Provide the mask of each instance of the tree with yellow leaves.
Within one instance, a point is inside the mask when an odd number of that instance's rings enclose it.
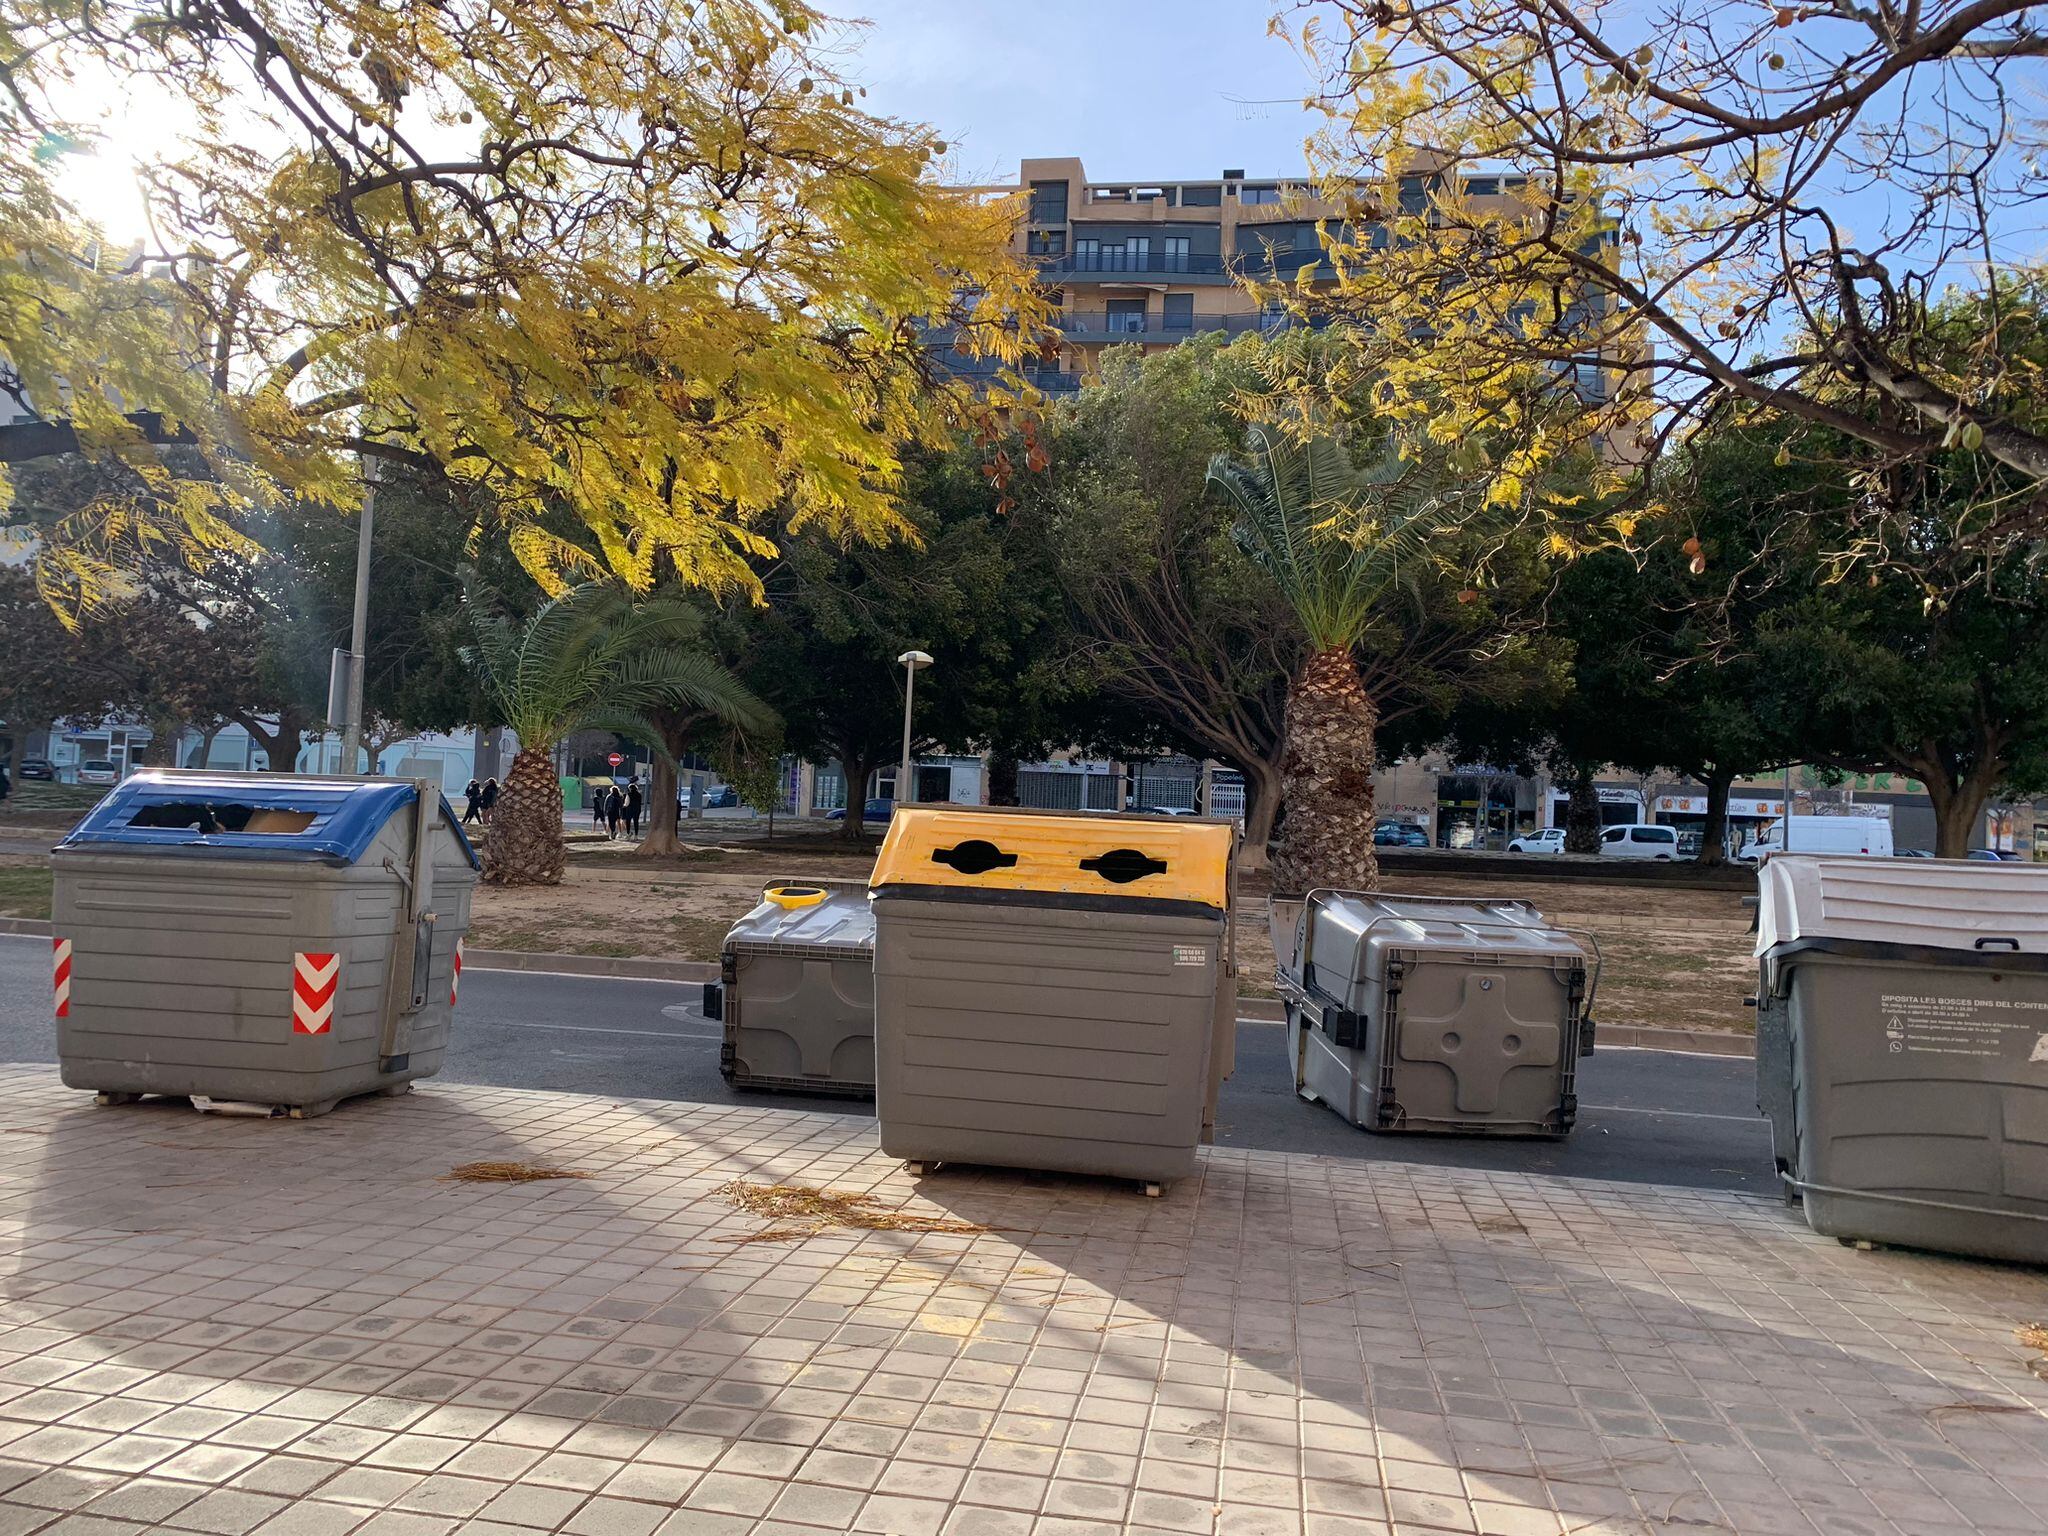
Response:
[[[124,462],[128,488],[38,531],[37,577],[59,608],[91,606],[140,553],[170,546],[196,557],[243,542],[250,510],[285,494],[353,504],[364,456],[431,466],[475,488],[529,569],[552,590],[602,570],[644,589],[664,566],[687,584],[744,590],[778,534],[812,524],[847,538],[887,538],[907,530],[894,502],[903,445],[939,439],[971,399],[936,374],[927,332],[941,328],[1007,363],[1033,345],[1038,303],[1009,246],[1010,209],[937,183],[938,141],[925,129],[872,114],[830,66],[828,22],[798,0],[192,0],[8,0],[0,9],[0,386],[32,419],[0,430],[0,462],[75,447]],[[153,236],[114,261],[59,193],[66,100],[97,79],[107,91],[167,91],[191,108],[192,133],[147,175]],[[164,439],[197,442],[211,473],[177,480],[151,450]]]
[[[1310,148],[1324,192],[1346,208],[1328,235],[1338,278],[1329,306],[1370,323],[1383,410],[1423,417],[1440,442],[1494,447],[1511,473],[1575,440],[1603,440],[1616,470],[1641,461],[1722,405],[1770,411],[1859,440],[1895,464],[1959,447],[2038,483],[2048,480],[2048,440],[2011,401],[2023,360],[1995,316],[1970,350],[1936,356],[1917,344],[1948,283],[1977,287],[2004,258],[2004,235],[2038,197],[2043,124],[2023,71],[2048,53],[2040,5],[2014,0],[1670,0],[1652,9],[1623,0],[1301,0],[1277,21],[1322,66],[1328,126]],[[1563,375],[1584,409],[1548,410],[1542,386]]]

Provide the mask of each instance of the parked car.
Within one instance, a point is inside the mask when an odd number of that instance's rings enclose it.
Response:
[[[1979,848],[1969,850],[1964,857],[1969,860],[1999,862],[2021,862],[2021,857],[2017,852]]]
[[[83,785],[112,785],[119,782],[120,773],[113,761],[102,759],[83,760],[78,770],[77,782]]]
[[[726,784],[711,786],[705,793],[703,803],[706,808],[730,808],[738,806],[739,800],[736,789]]]
[[[1890,857],[1894,851],[1891,822],[1877,817],[1812,815],[1802,814],[1792,817],[1791,851],[1795,853],[1818,853]],[[1739,852],[1738,859],[1755,864],[1785,848],[1784,817],[1768,824],[1758,838]]]
[[[1603,856],[1620,858],[1674,861],[1678,856],[1678,833],[1676,827],[1642,822],[1609,826],[1603,830],[1598,852]]]
[[[56,773],[51,763],[46,759],[38,757],[27,757],[21,761],[19,776],[23,782],[31,781],[54,782],[56,778]]]
[[[1703,840],[1703,833],[1697,829],[1680,829],[1678,844],[1679,856],[1684,859],[1698,859]]]
[[[1384,821],[1376,824],[1373,836],[1374,846],[1393,847],[1415,847],[1426,848],[1430,846],[1428,835],[1421,827],[1405,822]]]
[[[893,816],[895,805],[894,800],[877,798],[866,800],[862,813],[863,822],[888,822]],[[838,808],[827,812],[827,820],[845,820],[847,813],[844,808]]]
[[[1553,854],[1562,853],[1565,847],[1566,829],[1558,827],[1533,830],[1519,835],[1509,842],[1508,851],[1512,853]]]
[[[1930,859],[1936,856],[1931,851],[1920,849],[1895,849],[1895,856],[1903,858],[1917,858]]]
[[[1137,813],[1141,814],[1182,817],[1198,816],[1199,812],[1194,808],[1177,806],[1155,805],[1141,805],[1134,808]]]

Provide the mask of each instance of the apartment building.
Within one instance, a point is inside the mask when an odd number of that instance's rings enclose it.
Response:
[[[1061,314],[1059,357],[1045,362],[1031,377],[1048,395],[1077,390],[1107,346],[1137,343],[1151,350],[1206,333],[1272,332],[1296,322],[1283,305],[1260,302],[1245,284],[1256,281],[1333,282],[1318,226],[1342,215],[1305,180],[1261,179],[1227,168],[1214,178],[1182,181],[1092,182],[1078,157],[1025,158],[1014,187],[986,189],[1024,194],[1025,213],[1014,248],[1037,267]],[[1396,193],[1405,211],[1421,212],[1447,172],[1421,161],[1400,179]],[[1469,199],[1516,198],[1527,185],[1526,177],[1463,171],[1462,192]],[[1606,369],[1582,366],[1570,382],[1583,398],[1604,399],[1614,382]],[[1385,244],[1387,231],[1375,226],[1358,242],[1368,247]]]

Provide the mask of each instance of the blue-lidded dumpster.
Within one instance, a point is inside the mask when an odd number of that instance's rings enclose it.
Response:
[[[58,1047],[63,1082],[116,1103],[155,1093],[319,1115],[347,1096],[403,1089],[442,1067],[479,861],[434,781],[161,770],[141,771],[112,790],[54,851],[53,935]]]

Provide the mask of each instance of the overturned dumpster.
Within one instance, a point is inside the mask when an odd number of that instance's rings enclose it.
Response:
[[[53,853],[57,1041],[62,1081],[118,1104],[148,1094],[189,1096],[198,1103],[316,1115],[355,1094],[398,1091],[442,1067],[478,863],[437,783],[424,781],[157,769],[136,773],[109,793]]]
[[[1576,1062],[1593,1047],[1591,1004],[1598,973],[1597,947],[1551,924],[1524,902],[1319,890],[1298,902],[1276,902],[1276,951],[1296,1090],[1368,1131],[1563,1138],[1576,1122]],[[1277,925],[1290,917],[1293,931],[1282,936]]]
[[[874,923],[864,883],[853,881],[780,881],[765,888],[761,902],[734,925],[721,945],[720,980],[704,984],[705,1016],[724,1025],[719,1067],[726,1081],[736,1088],[871,1097],[875,1086],[873,953]]]

